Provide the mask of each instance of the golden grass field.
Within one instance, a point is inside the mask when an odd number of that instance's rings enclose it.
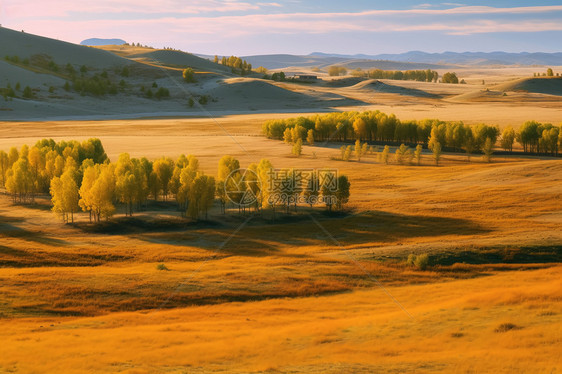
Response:
[[[470,164],[462,154],[445,154],[441,166],[435,167],[429,154],[424,154],[421,166],[382,165],[370,154],[360,161],[338,162],[338,147],[305,146],[302,158],[291,157],[289,145],[259,136],[262,121],[291,114],[255,114],[216,118],[2,123],[0,149],[32,143],[41,138],[68,139],[99,137],[112,161],[122,152],[151,158],[195,154],[205,172],[215,176],[219,158],[226,153],[237,157],[243,166],[268,157],[275,167],[337,168],[351,180],[351,198],[346,215],[331,215],[301,207],[302,213],[279,216],[274,225],[268,216],[242,216],[235,209],[224,217],[216,210],[211,212],[211,222],[183,221],[170,203],[151,204],[146,212],[135,213],[138,221],[124,221],[119,210],[114,222],[97,229],[86,224],[88,215],[78,214],[76,226],[62,224],[49,209],[49,200],[40,197],[33,206],[14,206],[8,196],[0,195],[0,372],[41,372],[198,373],[202,372],[333,373],[558,373],[562,371],[562,265],[562,163],[560,159],[496,156],[490,165],[474,155]],[[469,105],[475,123],[485,116],[487,123],[507,124],[503,117],[514,113],[479,112],[483,103]],[[424,271],[404,263],[409,254],[429,253],[437,263]],[[429,117],[408,105],[400,117]],[[554,119],[559,110],[553,105],[549,113]],[[157,270],[157,264],[165,264],[168,270]]]

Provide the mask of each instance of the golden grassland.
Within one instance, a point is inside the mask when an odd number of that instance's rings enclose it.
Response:
[[[153,203],[129,220],[118,215],[113,223],[92,227],[81,213],[76,225],[63,225],[49,210],[48,200],[40,197],[33,206],[13,206],[8,196],[0,196],[0,368],[0,372],[73,372],[96,371],[141,373],[148,372],[349,372],[556,373],[562,370],[559,348],[562,342],[562,269],[560,262],[562,239],[562,160],[497,156],[490,165],[475,156],[469,164],[463,155],[445,154],[441,166],[435,167],[429,154],[424,154],[421,166],[382,165],[370,154],[360,161],[338,162],[339,148],[304,146],[304,157],[294,159],[287,144],[258,137],[264,115],[220,118],[221,128],[208,119],[4,124],[8,135],[1,138],[0,148],[28,143],[47,136],[68,139],[99,136],[113,161],[121,151],[151,158],[191,153],[198,157],[205,172],[215,175],[219,158],[226,153],[239,158],[243,166],[262,158],[269,158],[275,167],[337,168],[351,180],[351,199],[346,214],[326,214],[322,210],[299,207],[300,213],[281,214],[273,225],[270,212],[250,219],[234,210],[224,217],[215,209],[208,222],[183,221],[170,203]],[[404,263],[411,254],[429,253],[433,264],[425,271]],[[157,269],[163,263],[168,270]]]

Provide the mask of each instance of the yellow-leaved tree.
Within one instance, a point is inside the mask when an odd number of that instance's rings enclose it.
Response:
[[[74,222],[74,213],[78,211],[79,193],[75,179],[76,169],[69,168],[63,173],[61,177],[55,177],[51,180],[50,189],[51,198],[53,206],[52,210],[60,215],[65,223],[68,223],[69,221]]]

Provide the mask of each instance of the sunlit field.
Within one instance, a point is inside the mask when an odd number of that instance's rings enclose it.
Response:
[[[85,122],[4,123],[0,149],[34,143],[45,136],[60,140],[100,138],[112,162],[122,153],[153,159],[163,156],[196,155],[205,174],[216,175],[219,159],[226,154],[239,158],[242,168],[265,157],[277,168],[331,168],[348,177],[351,183],[350,201],[342,212],[328,212],[325,207],[298,206],[298,211],[256,214],[229,206],[224,216],[216,203],[205,220],[183,219],[174,202],[150,201],[145,209],[126,219],[124,206],[119,206],[112,220],[90,225],[87,212],[75,214],[75,223],[66,225],[52,212],[49,195],[37,197],[34,204],[18,205],[6,194],[0,195],[0,276],[1,372],[190,372],[439,373],[558,373],[561,369],[562,311],[562,161],[556,158],[494,155],[490,164],[474,154],[469,162],[463,153],[444,153],[437,167],[429,150],[423,152],[420,166],[381,163],[373,153],[347,162],[339,160],[339,144],[304,145],[301,157],[292,156],[290,145],[263,137],[260,130],[264,120],[290,116],[259,114],[211,119],[167,119]],[[428,264],[421,265],[408,260],[428,254]]]

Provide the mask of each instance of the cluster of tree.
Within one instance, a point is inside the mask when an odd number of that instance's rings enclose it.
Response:
[[[6,61],[14,64],[18,64],[29,65],[29,60],[28,58],[22,59],[20,59],[20,57],[16,55],[11,56],[7,55],[6,54],[5,59]]]
[[[534,121],[526,121],[520,128],[518,132],[516,132],[510,128],[506,128],[502,134],[505,139],[515,139],[522,145],[525,152],[557,155],[562,144],[562,127],[557,127],[549,123],[541,123]],[[502,147],[507,150],[509,145],[508,141],[505,145],[502,140]]]
[[[118,86],[113,82],[106,75],[105,79],[102,75],[95,74],[94,76],[90,77],[83,75],[79,77],[75,77],[72,81],[72,89],[76,92],[82,95],[90,94],[96,96],[103,96],[107,94],[118,94]],[[69,87],[65,85],[65,90]]]
[[[267,74],[268,70],[264,67],[263,66],[259,66],[259,67],[255,69],[256,72],[262,74]]]
[[[217,196],[224,212],[228,199],[242,209],[253,209],[258,212],[265,209],[271,209],[274,216],[278,207],[284,208],[288,212],[292,206],[296,212],[298,206],[303,203],[311,207],[322,201],[330,211],[334,206],[338,209],[342,209],[349,199],[350,195],[350,183],[346,175],[336,176],[333,172],[329,171],[304,175],[301,170],[289,169],[275,169],[269,160],[263,159],[256,163],[251,163],[245,171],[240,170],[239,161],[230,156],[224,156],[219,162],[217,185]],[[251,199],[247,200],[247,195],[251,195]]]
[[[154,47],[146,45],[141,45],[141,43],[137,43],[131,42],[133,43],[126,43],[123,45],[128,46],[139,47],[151,49],[154,49]]]
[[[457,73],[454,73],[448,72],[444,74],[442,78],[442,82],[445,83],[458,84],[459,82],[459,80],[456,74]]]
[[[410,80],[424,82],[437,82],[439,76],[437,72],[429,69],[427,70],[419,70],[397,71],[387,71],[379,69],[375,69],[364,73],[360,70],[361,76],[367,76],[372,79],[379,79],[402,80]],[[353,74],[357,76],[357,73]]]
[[[161,99],[170,97],[170,93],[168,89],[164,87],[159,87],[154,93],[150,88],[146,91],[145,96],[150,99],[151,98]]]
[[[347,74],[347,70],[345,67],[339,66],[330,66],[328,70],[328,74],[331,76],[343,76]]]
[[[88,213],[92,222],[110,218],[116,210],[116,204],[120,203],[125,206],[126,215],[132,215],[134,210],[141,210],[151,196],[154,200],[174,198],[183,215],[196,219],[206,214],[218,198],[223,214],[229,201],[235,203],[239,209],[253,208],[258,211],[264,208],[272,208],[274,212],[277,206],[284,206],[288,209],[289,204],[296,208],[299,203],[297,196],[315,194],[316,199],[306,200],[312,207],[321,192],[327,197],[329,192],[338,198],[325,202],[329,209],[334,205],[341,209],[349,198],[349,182],[345,176],[338,177],[342,189],[334,190],[322,185],[314,191],[305,191],[292,187],[287,187],[287,178],[297,179],[292,171],[275,172],[269,160],[262,160],[249,166],[250,173],[242,174],[239,161],[230,156],[223,156],[219,162],[218,180],[199,171],[199,160],[191,155],[182,155],[175,161],[167,156],[151,161],[145,158],[132,158],[127,154],[121,154],[117,162],[110,163],[99,139],[90,139],[81,143],[76,141],[62,141],[57,143],[50,139],[43,139],[31,148],[24,146],[19,150],[13,146],[8,153],[0,151],[0,174],[2,184],[13,197],[14,202],[30,203],[38,193],[50,193],[54,212],[59,213],[65,222],[73,222],[75,213],[81,210]],[[334,175],[323,180],[328,181],[335,179]],[[255,198],[248,201],[248,193]]]
[[[477,151],[482,151],[488,137],[494,146],[500,136],[499,127],[482,124],[469,126],[462,122],[444,121],[433,119],[401,121],[393,115],[388,115],[379,111],[368,111],[366,112],[338,112],[315,116],[273,120],[265,122],[262,127],[263,134],[270,138],[284,140],[292,144],[299,138],[305,140],[311,130],[313,139],[324,141],[347,141],[353,139],[364,141],[370,141],[417,144],[429,145],[432,134],[442,147],[455,151],[463,150],[470,154]],[[525,152],[538,153],[550,153],[556,155],[561,144],[561,129],[551,124],[541,124],[534,121],[525,123],[517,132],[508,126],[501,135],[501,144],[504,149],[511,151],[516,140],[523,146]]]
[[[5,101],[7,101],[17,97],[17,92],[21,91],[21,96],[21,97],[26,99],[30,99],[34,97],[34,91],[31,87],[27,86],[22,91],[21,90],[21,86],[19,82],[16,83],[15,89],[11,87],[11,85],[9,82],[5,88],[0,88],[0,95],[2,95]],[[40,91],[37,88],[36,91]]]
[[[555,75],[552,69],[553,68],[548,68],[546,72],[540,73],[534,73],[533,76],[536,77],[542,77],[540,76],[548,77],[552,77],[556,75],[557,77],[560,76],[560,73],[556,73]]]
[[[245,60],[244,60],[239,57],[233,56],[227,57],[223,56],[220,60],[215,54],[214,62],[221,64],[225,66],[231,67],[232,71],[233,72],[241,75],[245,75],[251,73],[252,69],[252,65]]]
[[[264,79],[270,79],[276,81],[285,81],[286,79],[285,73],[283,72],[276,72],[271,75],[271,77],[269,77],[266,75],[264,75]]]
[[[70,168],[76,170],[77,181],[83,171],[83,165],[102,163],[107,160],[107,156],[99,139],[90,139],[81,143],[76,141],[67,142],[63,141],[57,143],[52,140],[45,140],[38,141],[32,148],[24,146],[19,150],[13,146],[8,153],[0,150],[0,182],[12,195],[15,202],[32,202],[36,194],[49,192],[50,182],[55,177],[61,177],[64,171]]]

